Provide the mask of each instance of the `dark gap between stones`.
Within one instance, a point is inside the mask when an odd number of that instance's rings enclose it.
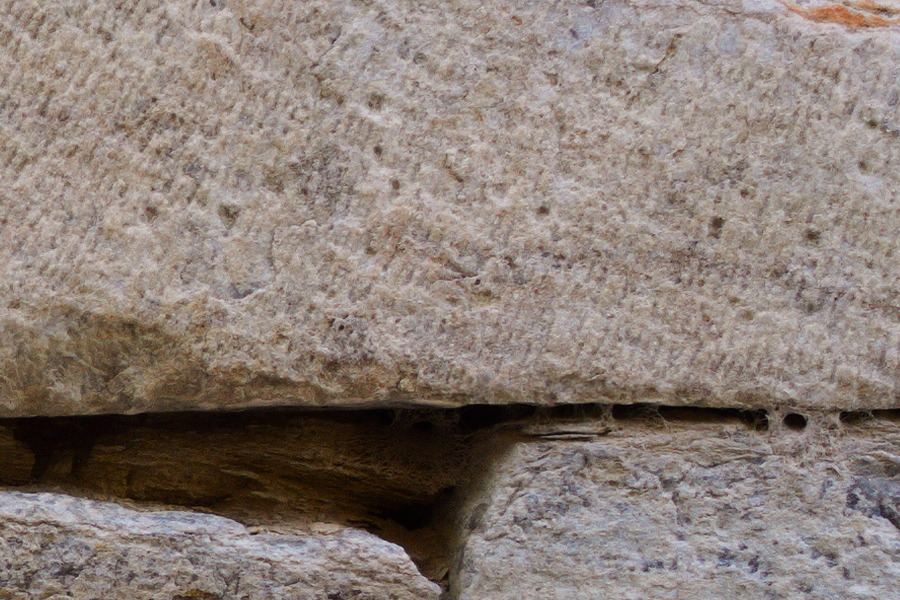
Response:
[[[493,466],[514,444],[540,440],[589,440],[618,429],[683,422],[688,425],[730,423],[765,432],[769,423],[765,411],[594,404],[542,407],[523,405],[474,405],[453,409],[402,408],[362,410],[259,409],[236,412],[201,412],[0,419],[0,485],[27,491],[54,491],[100,499],[183,507],[230,517],[252,528],[289,533],[309,531],[317,522],[362,528],[405,547],[425,576],[444,583],[464,533],[460,524],[468,498],[483,485]],[[855,413],[840,415],[846,427],[863,418]],[[864,418],[893,418],[896,411],[879,411]]]
[[[882,420],[887,420],[900,421],[900,409],[885,409],[881,410],[857,411],[846,411],[840,412],[839,417],[840,422],[845,425],[855,425],[864,423],[875,419]]]

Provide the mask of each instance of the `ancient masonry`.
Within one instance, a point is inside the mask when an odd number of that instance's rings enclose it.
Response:
[[[503,600],[900,599],[900,0],[0,0],[0,598],[15,600]]]

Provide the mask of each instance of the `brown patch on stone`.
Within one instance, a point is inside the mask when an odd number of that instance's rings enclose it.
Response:
[[[813,21],[825,23],[834,23],[856,28],[883,27],[900,24],[900,18],[887,18],[879,15],[895,15],[898,11],[890,7],[879,5],[870,0],[864,0],[860,2],[850,2],[846,4],[831,4],[806,8],[789,0],[784,0],[783,4],[791,11]]]

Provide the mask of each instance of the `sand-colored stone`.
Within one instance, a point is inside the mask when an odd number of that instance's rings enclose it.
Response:
[[[884,408],[898,404],[898,190],[900,186],[900,35],[896,26],[844,26],[813,5],[757,0],[662,2],[615,0],[559,3],[247,0],[107,2],[6,0],[0,11],[0,415],[69,414],[269,405],[366,405],[409,403],[644,401],[678,404]],[[891,4],[854,10],[894,19]]]
[[[404,410],[290,416],[286,413],[2,420],[0,482],[19,491],[0,490],[0,598],[412,600],[790,598],[895,599],[900,578],[900,440],[895,411],[842,415],[841,410],[900,409],[900,3],[896,0],[599,0],[548,2],[459,0],[0,0],[0,417],[238,409],[263,406],[402,408]],[[491,407],[436,413],[422,406],[580,403],[580,408]],[[766,409],[680,412],[661,405]]]

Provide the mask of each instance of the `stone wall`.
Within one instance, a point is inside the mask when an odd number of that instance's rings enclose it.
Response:
[[[0,0],[0,598],[322,599],[873,598],[900,598],[900,319],[900,4],[895,0],[600,0],[545,2],[489,0]]]

